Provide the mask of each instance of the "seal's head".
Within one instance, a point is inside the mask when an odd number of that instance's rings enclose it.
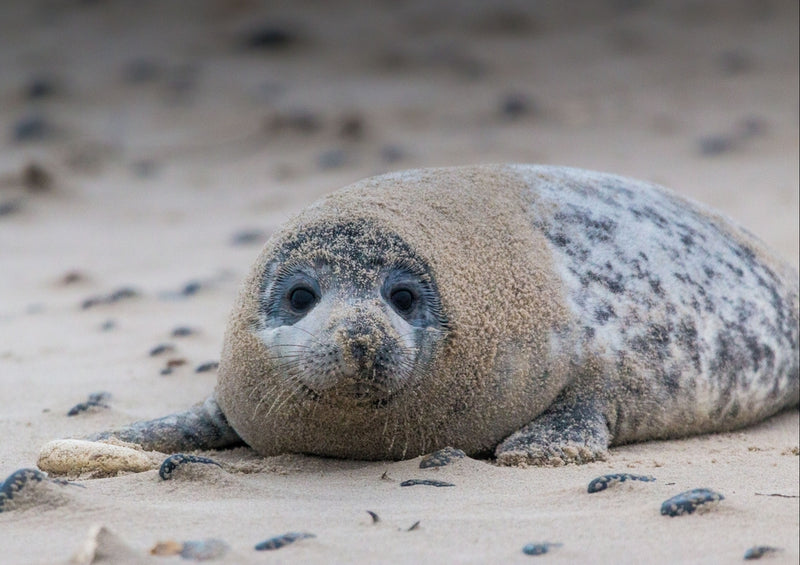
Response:
[[[564,357],[553,353],[566,315],[544,242],[532,229],[525,211],[523,183],[514,173],[498,167],[407,171],[363,181],[337,192],[302,213],[269,240],[243,286],[229,325],[222,354],[216,398],[229,423],[247,444],[263,454],[299,452],[359,459],[396,459],[410,457],[452,444],[472,454],[490,451],[502,439],[531,420],[553,400],[567,378]]]
[[[284,240],[265,269],[260,296],[260,311],[254,332],[270,353],[284,386],[265,409],[265,417],[287,396],[306,397],[316,403],[386,405],[398,393],[429,371],[434,352],[446,334],[447,324],[436,283],[427,264],[400,238],[367,220],[344,220],[312,226]]]

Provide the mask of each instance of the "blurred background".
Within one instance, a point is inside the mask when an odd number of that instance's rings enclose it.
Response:
[[[1,3],[0,25],[0,316],[29,308],[48,285],[78,271],[101,286],[136,284],[154,291],[200,271],[227,272],[239,278],[266,237],[284,218],[326,192],[367,175],[403,168],[508,161],[558,164],[602,170],[658,182],[720,209],[755,232],[796,265],[798,250],[798,7],[796,0],[438,1],[334,1],[259,2],[252,0],[42,0]]]

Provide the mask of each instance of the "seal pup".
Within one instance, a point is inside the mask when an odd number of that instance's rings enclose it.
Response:
[[[264,455],[294,452],[368,460],[409,458],[451,445],[471,455],[494,454],[501,464],[576,464],[604,458],[610,445],[735,429],[756,422],[799,402],[798,272],[777,259],[758,239],[719,214],[654,185],[607,174],[566,168],[526,165],[489,165],[405,171],[367,179],[335,192],[302,212],[267,242],[240,290],[225,336],[216,390],[208,400],[188,411],[103,434],[165,452],[226,447],[244,442]]]

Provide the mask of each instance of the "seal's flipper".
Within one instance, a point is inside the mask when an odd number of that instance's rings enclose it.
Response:
[[[496,449],[497,462],[502,465],[546,465],[559,466],[569,463],[584,463],[597,460],[605,460],[610,439],[609,428],[597,402],[578,400],[574,399],[557,401],[546,411],[533,421],[505,439]]]
[[[97,441],[114,437],[123,441],[141,445],[144,449],[170,453],[203,449],[218,449],[243,445],[243,441],[228,423],[225,416],[212,395],[204,403],[195,405],[187,411],[173,414],[153,420],[136,422],[126,427],[93,435],[87,439]]]

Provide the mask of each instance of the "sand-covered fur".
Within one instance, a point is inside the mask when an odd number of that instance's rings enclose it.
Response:
[[[232,317],[225,342],[216,397],[230,424],[246,442],[264,454],[294,451],[363,459],[406,458],[450,444],[475,455],[497,448],[500,460],[508,463],[584,461],[602,457],[609,444],[729,429],[757,421],[798,402],[798,274],[774,259],[756,239],[723,218],[657,187],[614,176],[562,168],[527,166],[480,166],[409,171],[368,179],[337,192],[302,213],[267,244],[244,285]],[[265,322],[264,292],[277,263],[324,261],[366,287],[378,282],[381,260],[392,264],[398,257],[421,263],[435,282],[446,327],[433,341],[426,370],[413,372],[381,405],[348,401],[337,395],[308,397],[280,370],[286,361],[258,335]]]

